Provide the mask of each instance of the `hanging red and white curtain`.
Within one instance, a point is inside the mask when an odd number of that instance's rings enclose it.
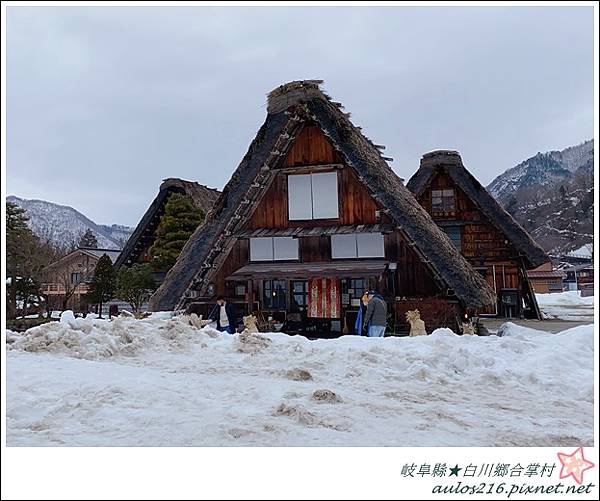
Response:
[[[340,280],[336,278],[315,278],[309,280],[308,316],[314,318],[339,318],[341,314],[341,297]]]

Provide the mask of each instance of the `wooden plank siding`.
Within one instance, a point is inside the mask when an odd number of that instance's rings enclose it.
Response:
[[[432,181],[428,190],[424,192],[419,201],[424,208],[430,213],[436,222],[447,223],[454,221],[461,222],[461,253],[475,265],[481,265],[486,261],[499,261],[516,258],[518,254],[513,245],[507,240],[505,235],[492,224],[473,202],[454,182],[446,173],[438,173]],[[432,215],[431,190],[455,189],[455,213],[444,215]]]
[[[526,272],[519,254],[506,235],[495,226],[479,208],[452,179],[444,172],[437,173],[421,196],[419,202],[443,229],[449,226],[455,226],[460,228],[461,252],[470,263],[484,275],[488,284],[498,295],[498,304],[484,309],[480,313],[491,314],[501,313],[501,290],[506,289],[515,289],[522,295],[526,295],[527,283]],[[455,210],[444,214],[432,212],[432,190],[443,190],[453,188],[455,197]]]
[[[328,220],[330,224],[344,225],[386,223],[390,221],[388,216],[382,213],[378,220],[376,211],[381,209],[370,195],[367,189],[360,181],[352,169],[348,167],[337,169],[338,175],[338,186],[339,218]],[[273,181],[246,225],[245,229],[274,228],[282,228],[300,226],[321,226],[327,224],[324,220],[289,221],[288,216],[287,173],[277,173],[274,177]],[[335,163],[340,164],[342,161],[325,136],[314,127],[307,127],[299,136],[287,155],[284,163],[286,167],[295,166],[301,168],[311,165],[319,165]],[[310,128],[310,133],[303,133]],[[302,141],[300,146],[297,141]]]
[[[309,125],[304,127],[300,134],[296,138],[283,163],[284,167],[291,167],[307,165],[331,164],[342,163],[342,159],[340,155],[334,148],[329,140],[320,130],[316,125]]]

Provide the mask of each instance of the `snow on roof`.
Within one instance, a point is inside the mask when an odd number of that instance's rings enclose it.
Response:
[[[114,263],[118,257],[121,251],[114,249],[105,249],[89,248],[81,247],[78,249],[93,255],[97,257],[102,257],[105,253],[112,260],[110,261]]]
[[[579,248],[569,252],[567,255],[569,257],[575,257],[590,258],[592,257],[593,249],[593,244],[589,243],[585,244]]]

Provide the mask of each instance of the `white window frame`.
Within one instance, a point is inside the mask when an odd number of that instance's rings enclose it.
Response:
[[[288,220],[293,221],[313,220],[326,219],[339,219],[339,199],[338,194],[339,184],[338,173],[335,171],[318,172],[305,174],[289,174],[287,178],[288,186]],[[306,193],[301,192],[303,187],[300,184],[296,187],[294,182],[290,183],[291,178],[299,180],[308,178],[310,189],[310,196]],[[322,187],[326,178],[323,176],[331,176],[335,181],[335,190]],[[324,200],[331,201],[331,205],[335,207],[335,214],[318,205],[320,200]],[[310,210],[304,205],[300,205],[304,202],[310,204]],[[320,193],[321,189],[325,189],[325,193]],[[297,198],[301,200],[298,202],[293,202]],[[319,195],[315,198],[315,192]]]
[[[331,235],[331,253],[332,259],[348,259],[371,258],[385,258],[385,236],[381,233],[354,233],[350,234]],[[359,236],[362,238],[367,238],[372,239],[376,236],[381,237],[381,253],[361,253],[359,249]],[[353,247],[354,252],[336,252],[334,242],[346,241],[344,249],[352,249]]]
[[[299,258],[299,242],[297,238],[289,237],[255,237],[250,239],[249,250],[250,248],[249,259],[252,262],[277,261],[297,261]],[[295,257],[277,257],[277,242],[282,242],[283,240],[288,241],[295,241]],[[260,241],[265,242],[270,241],[270,254],[267,250],[269,257],[257,259],[253,256],[253,242]]]

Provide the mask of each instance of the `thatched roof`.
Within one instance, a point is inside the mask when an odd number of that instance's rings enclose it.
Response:
[[[167,178],[161,184],[157,195],[145,213],[132,234],[128,240],[114,266],[119,267],[124,264],[126,265],[137,259],[136,253],[146,246],[149,240],[153,238],[155,228],[158,219],[164,212],[164,207],[169,195],[173,193],[180,193],[189,196],[197,207],[202,209],[206,215],[212,208],[215,201],[221,192],[213,188],[209,188],[196,182],[188,181],[176,178]]]
[[[499,229],[520,253],[524,257],[529,268],[534,268],[551,260],[546,253],[531,237],[527,232],[494,198],[465,167],[458,152],[450,150],[437,150],[426,154],[422,157],[419,170],[411,177],[406,187],[418,198],[422,195],[438,172],[444,172],[451,177],[456,184],[476,205],[495,227]]]
[[[206,221],[192,236],[182,251],[177,262],[169,272],[163,283],[150,300],[150,310],[169,310],[181,308],[194,289],[202,294],[219,269],[235,241],[235,236],[265,192],[294,139],[306,123],[313,123],[319,126],[348,165],[354,169],[371,194],[381,205],[409,242],[429,267],[440,286],[453,290],[459,300],[468,307],[478,307],[494,303],[496,297],[485,281],[468,263],[401,182],[381,156],[378,147],[365,137],[341,110],[341,105],[333,102],[319,88],[320,80],[291,82],[277,88],[268,95],[267,117]]]

